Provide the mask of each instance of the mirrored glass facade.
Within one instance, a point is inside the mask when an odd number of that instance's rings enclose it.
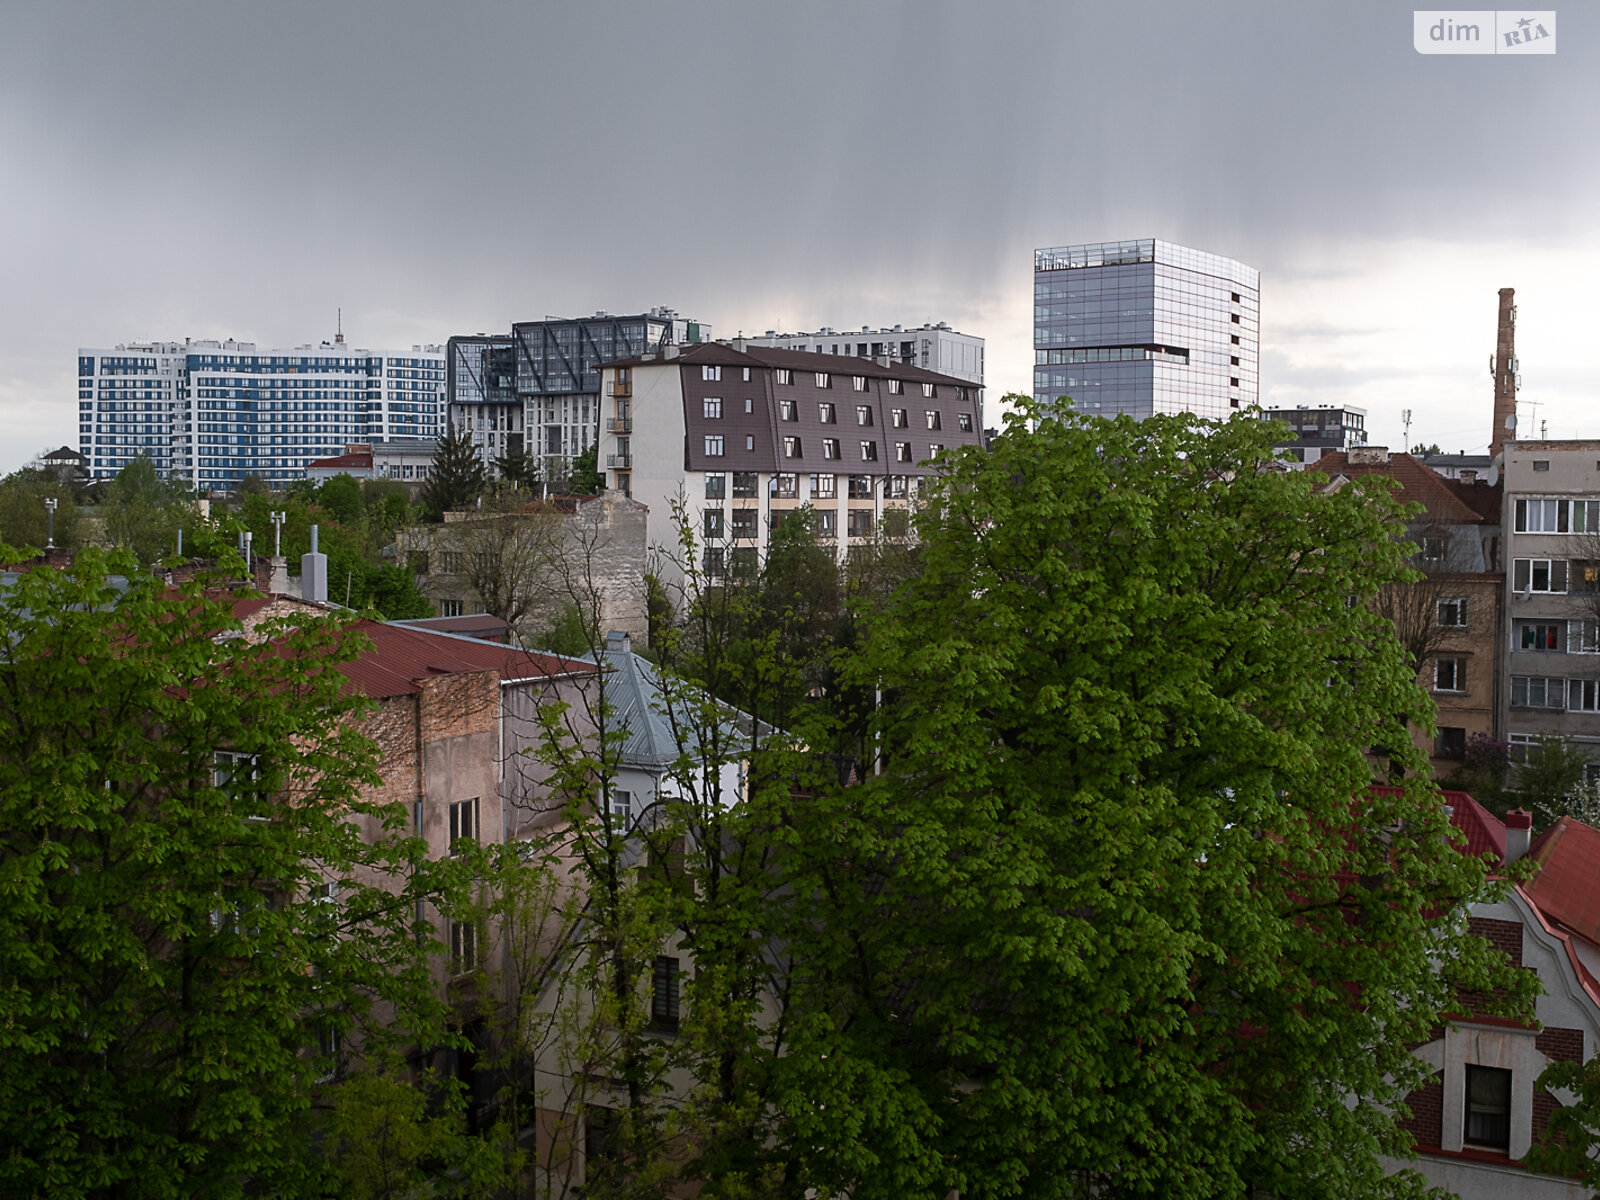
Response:
[[[1257,403],[1259,395],[1259,272],[1232,259],[1154,239],[1042,248],[1035,253],[1035,399],[1051,404],[1069,401],[1078,412],[1108,416],[1126,413],[1140,419],[1156,413],[1192,412],[1218,418]]]

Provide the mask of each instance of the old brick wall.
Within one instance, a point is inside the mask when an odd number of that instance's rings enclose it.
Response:
[[[1443,1080],[1437,1079],[1410,1093],[1407,1098],[1407,1103],[1412,1115],[1400,1123],[1401,1127],[1410,1133],[1418,1147],[1438,1149],[1442,1144],[1443,1098]]]

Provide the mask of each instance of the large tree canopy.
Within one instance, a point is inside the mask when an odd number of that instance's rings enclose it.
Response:
[[[0,591],[0,1053],[0,1193],[27,1196],[229,1196],[251,1187],[282,1195],[314,1190],[308,1114],[315,1082],[336,1068],[341,1046],[427,1037],[437,1012],[427,964],[432,943],[414,923],[416,904],[457,867],[424,861],[422,843],[406,836],[404,809],[364,800],[362,787],[374,781],[374,746],[355,727],[336,664],[356,647],[326,618],[259,640],[244,638],[228,607],[195,586],[176,592],[88,548],[70,571],[33,570]]]
[[[1405,571],[1396,505],[1385,490],[1360,486],[1322,495],[1315,475],[1278,469],[1264,423],[1160,416],[1142,423],[1030,413],[1013,418],[991,452],[962,450],[923,497],[919,569],[867,623],[861,648],[841,664],[845,680],[884,697],[873,733],[883,770],[848,788],[817,778],[798,800],[786,784],[757,799],[756,822],[781,831],[789,870],[765,920],[783,948],[788,1005],[780,1073],[785,1177],[861,1199],[960,1192],[964,1196],[1363,1196],[1406,1185],[1383,1179],[1376,1155],[1406,1148],[1391,1112],[1420,1077],[1406,1045],[1424,1040],[1462,980],[1508,979],[1487,946],[1461,929],[1459,904],[1485,887],[1483,866],[1457,851],[1436,795],[1419,786],[1373,795],[1369,748],[1412,754],[1402,721],[1427,704],[1392,630],[1365,602]]]

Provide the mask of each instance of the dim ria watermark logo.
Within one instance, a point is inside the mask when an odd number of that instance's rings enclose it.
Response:
[[[1414,45],[1417,52],[1424,54],[1554,54],[1556,50],[1556,13],[1552,10],[1535,11],[1517,10],[1478,10],[1468,11],[1414,10]]]

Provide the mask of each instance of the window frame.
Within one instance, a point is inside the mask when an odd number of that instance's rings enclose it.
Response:
[[[1509,1154],[1511,1139],[1513,1109],[1515,1105],[1515,1075],[1511,1069],[1467,1063],[1463,1085],[1463,1147]],[[1475,1098],[1475,1081],[1494,1085],[1495,1097],[1489,1101]],[[1477,1132],[1482,1135],[1488,1122],[1493,1121],[1494,1136],[1474,1136],[1474,1118],[1480,1119]]]
[[[723,403],[721,397],[703,397],[703,418],[720,420],[723,416]]]
[[[723,434],[704,434],[704,456],[709,457],[725,457],[725,447]]]

